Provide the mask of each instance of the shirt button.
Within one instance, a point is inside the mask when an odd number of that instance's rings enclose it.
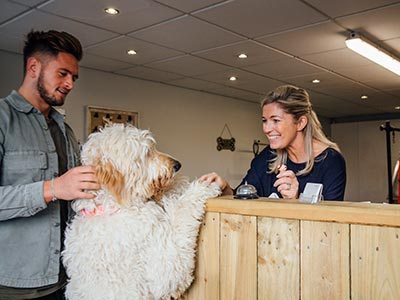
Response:
[[[59,251],[58,249],[54,251],[54,254],[59,254],[60,253],[60,249]]]
[[[58,176],[58,172],[54,172],[53,175],[53,177],[57,177]]]
[[[60,225],[59,221],[58,223],[57,221],[54,225],[55,227],[59,227]]]

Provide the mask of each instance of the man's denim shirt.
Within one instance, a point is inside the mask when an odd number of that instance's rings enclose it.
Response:
[[[15,287],[36,287],[52,284],[58,281],[58,277],[60,261],[60,209],[59,200],[46,205],[43,196],[43,182],[58,175],[58,160],[56,150],[44,115],[36,109],[14,90],[10,95],[4,99],[0,99],[0,285]],[[77,142],[70,127],[64,123],[63,116],[52,108],[50,115],[58,124],[66,139],[68,162],[68,169],[76,166],[79,160]]]

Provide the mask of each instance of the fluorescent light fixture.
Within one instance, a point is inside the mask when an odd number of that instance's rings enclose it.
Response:
[[[400,62],[398,58],[396,58],[388,53],[383,49],[375,45],[363,37],[357,34],[352,33],[350,37],[346,41],[346,46],[350,49],[354,51],[368,59],[380,65],[394,73],[400,76]]]
[[[231,81],[235,81],[238,79],[236,78],[238,77],[232,76],[228,79]]]
[[[319,79],[316,79],[312,80],[312,83],[316,83],[314,84],[320,83],[320,80]]]
[[[248,56],[244,53],[242,53],[238,55],[238,58],[243,59],[247,58]]]
[[[135,50],[131,49],[132,50],[128,50],[127,53],[129,55],[136,55],[137,53]]]

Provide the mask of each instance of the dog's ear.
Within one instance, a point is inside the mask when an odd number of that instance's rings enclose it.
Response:
[[[125,180],[123,175],[117,170],[114,167],[110,162],[102,163],[98,161],[95,166],[95,174],[98,180],[100,185],[101,185],[108,189],[116,199],[119,204],[123,204],[123,193],[125,184]]]

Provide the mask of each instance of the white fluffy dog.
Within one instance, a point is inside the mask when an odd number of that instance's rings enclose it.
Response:
[[[63,261],[70,279],[66,289],[66,297],[71,300],[102,299],[163,299],[178,298],[189,286],[193,279],[193,275],[196,241],[206,199],[218,195],[220,189],[215,185],[208,185],[197,181],[190,183],[185,179],[174,177],[181,164],[169,156],[156,150],[155,141],[150,132],[121,124],[107,125],[101,132],[92,134],[83,147],[82,158],[83,165],[94,165],[102,189],[97,192],[94,200],[76,200],[72,206],[77,213],[66,232],[65,249],[63,253]]]

